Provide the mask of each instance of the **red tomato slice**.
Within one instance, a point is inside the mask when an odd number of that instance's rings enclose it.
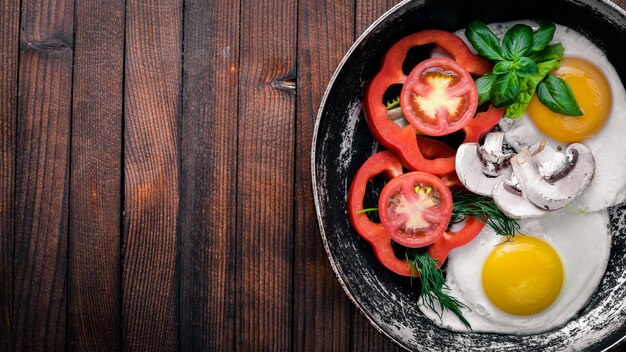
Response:
[[[478,103],[478,96],[475,84],[470,74],[456,61],[446,58],[431,58],[420,63],[411,71],[404,84],[400,96],[400,104],[405,118],[418,130],[427,135],[438,136],[449,134],[463,128],[475,114]]]
[[[444,183],[439,177],[423,172],[410,172],[394,178],[384,186],[379,197],[378,207],[380,220],[383,227],[392,239],[403,246],[414,248],[426,246],[438,240],[446,230],[450,220],[452,212],[453,202],[451,193]]]

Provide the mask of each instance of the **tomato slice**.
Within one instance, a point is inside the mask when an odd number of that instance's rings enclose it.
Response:
[[[438,136],[449,134],[463,128],[474,115],[478,104],[478,97],[476,85],[468,71],[455,61],[447,58],[431,58],[420,63],[413,69],[407,78],[401,92],[400,103],[405,118],[418,130],[427,135]]]
[[[403,246],[414,248],[426,246],[438,240],[446,230],[450,220],[452,212],[453,202],[451,193],[444,183],[439,177],[423,172],[411,172],[395,178],[385,185],[379,197],[378,207],[380,220],[383,227],[392,239]]]

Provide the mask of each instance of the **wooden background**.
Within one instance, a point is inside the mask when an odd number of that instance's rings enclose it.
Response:
[[[0,10],[0,351],[106,351],[287,350],[372,351],[399,350],[391,341],[379,334],[346,298],[329,265],[319,237],[310,184],[310,150],[313,126],[321,96],[337,64],[358,35],[396,0],[177,0],[4,0]]]

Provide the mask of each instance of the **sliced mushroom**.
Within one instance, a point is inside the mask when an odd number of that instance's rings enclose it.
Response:
[[[507,215],[512,218],[518,219],[539,217],[549,213],[549,211],[541,209],[524,197],[521,190],[517,187],[515,178],[513,175],[514,182],[507,180],[499,181],[494,187],[492,196],[495,204]]]
[[[502,149],[504,138],[504,132],[493,132],[487,134],[485,137],[484,143],[480,150],[479,156],[481,157],[483,164],[482,170],[484,175],[494,177],[502,176],[504,169],[509,168],[509,161],[513,155],[512,153],[503,153]]]
[[[529,150],[525,149],[510,160],[513,171],[520,183],[520,188],[527,199],[542,209],[551,210],[560,209],[572,201],[589,185],[595,170],[595,163],[590,150],[582,144],[574,143],[567,148],[565,155],[555,150],[547,144],[536,154],[534,159]]]
[[[502,147],[504,133],[500,132],[494,132],[487,134],[483,147],[476,143],[467,143],[463,144],[458,148],[456,158],[456,168],[457,174],[460,180],[467,189],[480,195],[491,196],[494,186],[499,182],[508,179],[511,175],[511,168],[508,160],[514,155],[509,153],[503,154]]]
[[[570,164],[565,154],[555,151],[553,147],[544,139],[537,150],[533,153],[533,157],[538,165],[539,174],[544,177],[557,174],[566,168]]]

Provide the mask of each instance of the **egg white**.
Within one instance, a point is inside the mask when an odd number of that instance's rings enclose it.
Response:
[[[576,57],[587,60],[596,66],[605,76],[609,84],[612,95],[612,102],[608,120],[604,126],[597,134],[583,142],[591,151],[596,161],[596,170],[593,178],[588,188],[570,205],[575,208],[586,212],[597,211],[624,202],[626,198],[626,142],[624,138],[626,134],[626,95],[624,87],[615,69],[601,49],[584,36],[574,30],[557,24],[553,42],[561,42],[564,48],[564,57]],[[526,113],[522,118],[514,120],[504,118],[499,125],[505,133],[505,140],[518,151],[525,147],[530,147],[532,151],[546,138],[555,148],[560,145],[564,148],[568,145],[552,140],[537,129]],[[503,36],[506,30],[515,23],[501,23],[489,25],[499,37]],[[537,25],[531,22],[524,22],[529,25]]]
[[[506,313],[491,304],[484,291],[482,283],[482,272],[485,261],[496,245],[502,242],[503,238],[487,226],[475,239],[468,244],[453,250],[448,257],[446,282],[451,289],[446,292],[455,297],[468,306],[470,310],[462,309],[464,316],[470,324],[474,332],[491,332],[523,335],[543,332],[566,323],[584,306],[597,287],[605,271],[608,262],[611,244],[611,233],[608,212],[604,210],[598,212],[579,214],[563,211],[536,219],[520,220],[521,233],[542,239],[552,246],[560,256],[564,270],[563,286],[555,302],[545,310],[537,314],[528,316],[517,316]],[[419,308],[424,314],[440,327],[462,332],[470,332],[451,311],[443,311],[441,318],[435,312],[424,306],[420,299]]]

